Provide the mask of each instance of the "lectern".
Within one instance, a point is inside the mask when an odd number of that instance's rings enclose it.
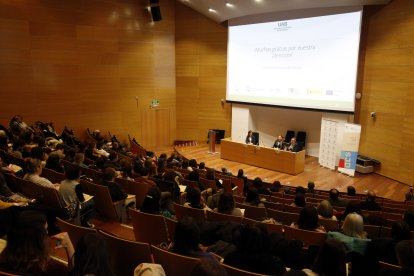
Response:
[[[208,135],[209,133],[209,149],[208,153],[211,154],[215,154],[216,152],[215,153],[216,136],[216,132],[212,130],[209,130]]]

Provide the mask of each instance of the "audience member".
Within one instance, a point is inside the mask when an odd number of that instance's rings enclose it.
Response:
[[[304,230],[320,232],[324,233],[325,231],[324,227],[319,225],[318,220],[318,214],[316,208],[312,206],[305,206],[301,211],[299,215],[298,221],[296,223],[292,223],[291,226],[292,227]]]
[[[345,247],[340,241],[333,239],[325,241],[325,242],[320,249],[317,257],[311,269],[304,269],[308,276],[316,276],[320,275],[331,276],[344,276],[348,275],[347,271],[346,262],[346,252]]]
[[[79,239],[74,256],[73,263],[73,269],[69,272],[70,276],[100,275],[105,276],[114,276],[113,270],[110,259],[107,245],[105,239],[101,235],[94,233],[89,233],[84,235]]]
[[[333,213],[333,208],[331,204],[330,204],[328,200],[322,200],[319,204],[317,208],[319,218],[323,218],[337,220],[336,216]]]
[[[206,210],[213,211],[204,203],[204,199],[201,197],[201,193],[200,190],[196,188],[191,188],[193,189],[189,189],[187,196],[188,202],[185,203],[184,206],[189,207]]]
[[[396,246],[396,253],[401,269],[402,270],[398,271],[387,269],[385,269],[378,275],[383,276],[410,276],[414,275],[414,241],[412,240],[406,240],[399,242]]]
[[[355,213],[351,213],[346,216],[344,223],[342,227],[342,232],[328,232],[328,239],[333,238],[343,242],[346,248],[347,252],[356,252],[362,255],[364,255],[366,251],[367,246],[370,241],[367,237],[367,233],[364,230],[363,219],[360,215]]]
[[[0,255],[0,267],[15,273],[34,275],[60,275],[66,272],[66,268],[50,257],[48,250],[46,217],[42,213],[34,211],[22,211],[13,222],[10,230],[7,236],[7,244],[5,249]],[[68,259],[71,260],[74,250],[71,242],[67,233],[63,232],[51,237],[59,243],[59,247],[65,248]]]
[[[80,175],[80,171],[79,167],[67,167],[65,174],[65,180],[62,181],[59,188],[59,191],[63,201],[64,201],[66,206],[70,205],[75,206],[79,206],[79,208],[82,226],[93,226],[88,221],[90,218],[94,209],[94,202],[92,198],[86,201],[83,194],[82,187],[79,182]]]
[[[356,191],[355,187],[351,186],[347,186],[347,195],[350,196],[356,196]]]
[[[406,203],[408,201],[414,201],[413,187],[410,187],[409,191],[405,194],[405,199]]]
[[[59,155],[55,154],[56,155],[50,155],[46,161],[46,163],[45,168],[50,169],[57,172],[62,173],[64,173],[64,168],[60,163],[61,159]]]
[[[26,172],[27,172],[23,178],[25,180],[27,180],[41,186],[50,188],[59,189],[59,184],[54,184],[47,179],[43,177],[40,176],[42,172],[42,168],[41,161],[37,159],[31,158],[29,158],[25,160]]]
[[[207,252],[200,249],[200,230],[197,224],[193,218],[189,217],[185,217],[177,223],[172,248],[172,252],[183,255],[191,257],[200,258],[210,258],[215,261],[215,257],[211,254]]]
[[[161,208],[161,192],[158,187],[151,187],[148,191],[140,211],[151,214],[155,214],[160,215],[174,220],[178,220],[177,219],[166,207],[162,211]]]
[[[114,202],[122,200],[127,198],[127,195],[121,188],[114,180],[116,175],[116,173],[115,169],[109,167],[104,170],[102,185],[108,187],[111,197],[112,201]]]
[[[282,183],[281,185],[280,181],[277,180],[273,182],[270,188],[270,191],[273,192],[281,192],[282,190]]]
[[[291,205],[292,206],[301,207],[305,207],[306,205],[306,200],[305,195],[301,193],[297,193],[295,196],[294,201]]]
[[[251,187],[247,190],[245,201],[246,204],[258,207],[265,207],[263,203],[261,202],[257,188]]]
[[[271,195],[270,191],[266,188],[264,186],[261,178],[260,177],[256,177],[253,181],[253,185],[256,190],[257,188],[258,193],[260,194],[267,195]]]
[[[339,191],[336,189],[331,189],[329,192],[329,201],[332,206],[335,207],[335,206],[340,207],[344,207],[347,205],[347,201],[339,197]]]
[[[367,193],[366,200],[360,203],[361,208],[362,210],[375,211],[379,211],[381,210],[381,206],[374,200],[376,200],[376,196],[375,192],[371,191],[368,191]]]
[[[241,216],[243,215],[240,209],[241,208],[235,208],[234,205],[234,201],[232,193],[227,191],[223,191],[225,192],[221,193],[219,198],[218,205],[217,209],[214,209],[214,211],[225,214],[230,215],[237,216]]]
[[[267,232],[263,225],[254,223],[254,224],[243,225],[238,228],[238,233],[235,234],[235,240],[236,250],[228,254],[224,261],[226,264],[245,270],[257,273],[275,275],[282,275],[286,270],[282,261],[278,258],[270,254],[270,240]]]
[[[190,276],[226,276],[228,275],[226,271],[222,265],[218,262],[209,258],[201,258],[200,261],[195,266],[192,270]]]
[[[413,230],[414,232],[414,210],[408,209],[407,209],[404,214],[403,220],[408,224],[412,232]]]
[[[306,194],[307,193],[314,195],[316,191],[315,190],[315,185],[314,181],[308,181],[307,186]]]

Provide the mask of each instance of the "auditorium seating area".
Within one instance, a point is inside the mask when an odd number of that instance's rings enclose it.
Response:
[[[133,177],[124,177],[122,169],[115,181],[125,193],[135,198],[135,206],[128,206],[125,200],[112,202],[109,188],[100,184],[103,177],[103,167],[98,163],[108,161],[107,157],[85,158],[83,167],[64,158],[59,162],[64,168],[79,167],[83,173],[80,182],[83,192],[92,196],[95,203],[96,217],[92,219],[94,227],[90,228],[80,226],[79,214],[70,219],[57,218],[57,225],[60,230],[68,233],[74,246],[85,233],[96,233],[104,237],[108,245],[113,268],[117,275],[132,275],[135,268],[141,263],[156,263],[161,264],[167,275],[190,275],[192,268],[197,265],[200,259],[169,252],[166,248],[174,239],[177,221],[158,214],[151,214],[140,211],[145,201],[149,189],[155,185],[162,192],[168,192],[174,201],[172,210],[179,222],[186,217],[192,217],[200,227],[203,248],[208,250],[217,240],[203,236],[208,225],[225,228],[231,225],[260,225],[266,229],[269,235],[274,235],[287,242],[296,240],[301,245],[295,260],[279,251],[277,257],[283,260],[287,266],[297,269],[309,267],[315,258],[315,249],[323,245],[327,237],[326,233],[305,230],[292,227],[292,223],[297,223],[302,207],[293,206],[296,190],[294,186],[282,185],[280,192],[271,192],[272,183],[262,182],[263,187],[270,193],[260,195],[260,200],[264,207],[257,207],[245,202],[245,190],[255,184],[253,179],[232,176],[221,171],[214,171],[215,179],[207,179],[207,168],[185,168],[179,165],[190,160],[174,152],[171,156],[174,165],[171,170],[181,176],[174,178],[173,183],[156,173],[148,176],[141,172]],[[0,148],[0,155],[4,168],[7,185],[13,192],[53,208],[65,208],[58,190],[44,187],[23,179],[24,172],[7,170],[8,165],[18,165],[24,170],[25,163],[23,159],[15,156],[7,147]],[[403,220],[407,210],[414,210],[414,202],[398,202],[383,198],[376,198],[381,207],[380,211],[361,210],[365,220],[364,228],[370,239],[391,238],[391,228],[395,222]],[[87,143],[98,143],[105,141],[106,146],[111,139],[112,147],[105,148],[109,154],[115,155],[117,160],[123,160],[135,168],[133,164],[139,163],[145,166],[146,161],[151,166],[159,165],[161,159],[167,160],[167,156],[159,158],[130,138],[128,144],[116,149],[113,144],[121,144],[116,138],[100,136],[87,130]],[[243,210],[243,217],[224,214],[212,211],[183,206],[189,189],[198,189],[200,185],[204,188],[201,195],[206,202],[215,193],[229,192],[233,194],[235,206]],[[306,205],[317,207],[321,201],[329,199],[328,191],[317,190],[305,194]],[[44,167],[41,176],[56,184],[66,179],[64,174]],[[318,223],[328,231],[339,231],[343,223],[341,219],[336,220],[320,218]],[[223,264],[221,265],[229,275],[260,275]],[[366,196],[362,194],[351,196],[340,194],[341,198],[349,201],[360,202],[364,201]],[[82,143],[69,145],[65,139],[66,153],[71,148],[82,153],[85,148]],[[333,207],[338,219],[345,210],[345,207]],[[177,183],[186,189],[177,194],[175,187]],[[190,180],[192,172],[196,172],[199,177],[198,181]],[[62,252],[52,250],[57,257],[64,258]],[[32,140],[30,147],[41,146]],[[80,137],[72,136],[71,140],[81,141]],[[9,137],[11,144],[16,137],[11,134]],[[165,167],[160,167],[164,173],[169,170]],[[216,179],[220,181],[222,187],[218,187]],[[410,236],[414,239],[414,230]]]

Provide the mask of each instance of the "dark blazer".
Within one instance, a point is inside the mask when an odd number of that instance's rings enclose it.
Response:
[[[251,138],[251,142],[250,143],[256,145],[257,143],[257,142],[254,136],[252,134]],[[249,137],[247,134],[245,141],[246,145],[247,144],[249,143]]]
[[[302,150],[302,147],[298,144],[296,142],[295,146],[294,144],[292,149],[290,149],[290,145],[291,144],[287,145],[286,149],[287,151],[298,152]]]
[[[277,141],[277,139],[274,143],[273,148],[282,149],[283,147],[283,141]]]

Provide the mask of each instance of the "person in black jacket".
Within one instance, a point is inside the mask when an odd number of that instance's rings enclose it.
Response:
[[[108,187],[113,202],[119,201],[124,199],[127,198],[127,195],[121,188],[114,180],[116,175],[116,173],[115,169],[109,167],[105,169],[103,177],[103,180],[101,184]]]
[[[361,209],[364,210],[375,211],[379,211],[381,210],[381,206],[375,201],[376,197],[376,196],[375,192],[371,191],[368,191],[366,198],[366,200],[360,203]]]

